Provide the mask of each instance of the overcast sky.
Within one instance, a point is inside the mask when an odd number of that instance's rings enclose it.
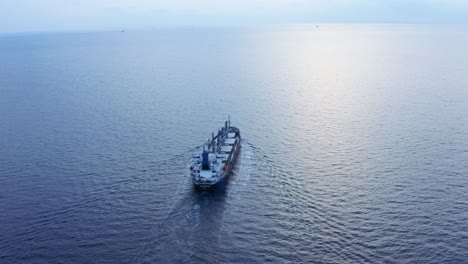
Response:
[[[93,30],[193,26],[239,26],[256,24],[315,23],[333,22],[376,23],[468,23],[468,0],[313,0],[191,0],[174,0],[168,1],[152,0],[0,0],[0,32],[60,31],[77,30]]]

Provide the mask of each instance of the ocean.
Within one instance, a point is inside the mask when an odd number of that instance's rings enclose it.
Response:
[[[310,24],[235,28],[187,28],[138,31],[7,34],[0,36],[0,263],[415,263],[465,263],[468,259],[468,27],[453,25],[374,24]],[[230,116],[232,124],[241,130],[242,146],[235,169],[224,185],[209,191],[195,191],[189,175],[190,158],[201,151],[202,145]]]

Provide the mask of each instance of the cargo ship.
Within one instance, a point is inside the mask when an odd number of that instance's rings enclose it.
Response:
[[[203,150],[201,154],[192,157],[192,163],[190,167],[191,175],[195,187],[206,189],[212,187],[223,181],[228,177],[232,170],[240,149],[241,141],[240,131],[238,128],[231,126],[230,117],[229,120],[225,122],[224,127],[220,128],[216,135],[213,131],[211,138],[207,140],[207,143],[203,145]]]

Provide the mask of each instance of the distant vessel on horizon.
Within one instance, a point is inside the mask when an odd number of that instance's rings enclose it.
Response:
[[[192,157],[192,165],[190,166],[191,176],[196,187],[203,188],[209,188],[224,180],[231,172],[235,161],[239,152],[241,136],[238,128],[231,126],[230,117],[229,119],[220,130],[219,128],[217,135],[213,133],[211,138],[203,147],[203,151],[201,155],[196,155]]]

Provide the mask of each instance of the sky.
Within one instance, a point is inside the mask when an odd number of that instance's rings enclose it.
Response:
[[[461,24],[468,23],[468,0],[285,0],[174,0],[168,1],[152,0],[0,0],[0,33],[89,30],[126,29],[144,29],[166,27],[206,27],[239,26],[263,24],[315,23],[454,23]]]

